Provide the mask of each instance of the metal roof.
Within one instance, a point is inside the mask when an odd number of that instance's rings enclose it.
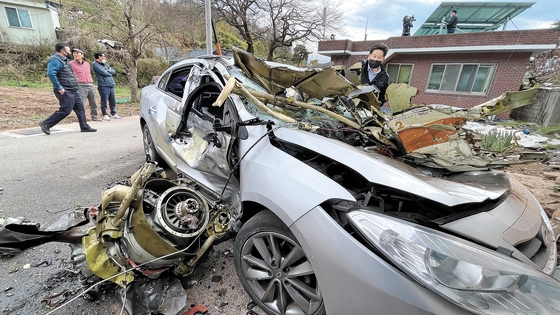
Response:
[[[535,2],[442,2],[414,34],[414,36],[439,34],[446,32],[444,24],[442,27],[442,20],[449,20],[452,9],[457,10],[458,24],[456,33],[464,33],[493,31],[497,29],[501,26],[505,29],[509,20],[513,18],[532,6]]]

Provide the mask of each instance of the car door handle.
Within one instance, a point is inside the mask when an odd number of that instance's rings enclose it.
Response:
[[[149,109],[148,113],[150,114],[153,113],[157,113],[157,111],[155,107],[156,106],[153,106],[149,107]]]

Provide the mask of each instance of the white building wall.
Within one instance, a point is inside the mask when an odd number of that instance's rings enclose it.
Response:
[[[43,3],[27,2],[19,0],[0,0],[0,29],[2,42],[6,42],[18,44],[28,44],[33,45],[41,43],[46,44],[54,43],[56,40],[55,28],[60,26],[57,12],[50,9]],[[24,10],[28,11],[30,16],[32,27],[28,28],[11,26],[9,25],[6,7]]]

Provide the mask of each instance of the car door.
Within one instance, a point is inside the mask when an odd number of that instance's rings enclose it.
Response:
[[[174,134],[181,121],[182,106],[185,94],[185,85],[187,81],[193,64],[187,64],[172,69],[164,74],[158,83],[157,88],[159,92],[157,95],[152,95],[148,111],[150,118],[152,136],[160,154],[172,169],[176,167],[176,158],[171,147],[171,139],[170,135]]]
[[[229,97],[222,106],[213,106],[222,89],[222,84],[214,81],[215,73],[201,80],[200,85],[192,89],[185,102],[181,122],[174,137],[172,147],[177,160],[177,166],[180,171],[220,196],[221,199],[230,201],[233,208],[240,209],[239,194],[239,183],[237,177],[232,175],[232,170],[236,162],[236,141],[239,136],[246,139],[246,132],[245,127],[238,127],[239,117],[232,101]]]

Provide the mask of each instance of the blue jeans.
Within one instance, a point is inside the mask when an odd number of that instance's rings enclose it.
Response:
[[[102,86],[98,86],[98,90],[100,94],[101,102],[100,106],[102,113],[102,115],[107,115],[107,101],[109,102],[110,114],[115,116],[116,112],[116,103],[115,96],[114,87]]]
[[[78,118],[79,123],[81,131],[82,130],[91,128],[86,121],[84,106],[83,102],[77,91],[73,91],[65,90],[64,95],[60,94],[58,90],[54,89],[54,93],[57,99],[59,100],[60,108],[49,117],[42,122],[46,127],[51,128],[62,120],[66,117],[73,111],[75,112]]]
[[[451,29],[447,29],[447,33],[450,34],[455,33],[455,30],[457,29],[453,28],[449,28]]]

